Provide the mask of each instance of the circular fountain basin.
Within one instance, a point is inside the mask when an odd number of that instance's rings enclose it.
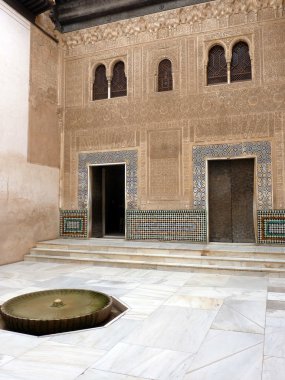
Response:
[[[1,314],[7,328],[13,331],[35,335],[43,335],[89,328],[99,325],[109,317],[112,309],[112,297],[102,293],[89,290],[79,289],[56,289],[29,293],[12,298],[4,303],[0,309]]]

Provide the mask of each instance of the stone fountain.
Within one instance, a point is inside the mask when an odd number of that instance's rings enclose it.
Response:
[[[90,328],[99,325],[110,317],[113,301],[111,297],[103,293],[90,290],[78,289],[53,289],[25,294],[12,298],[4,303],[0,309],[1,315],[5,323],[6,328],[12,331],[35,335],[44,335],[83,329]]]

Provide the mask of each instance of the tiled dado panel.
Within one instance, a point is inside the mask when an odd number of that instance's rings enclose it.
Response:
[[[138,185],[137,181],[137,177],[138,155],[137,150],[123,150],[121,151],[112,151],[89,153],[79,153],[78,182],[78,200],[79,208],[83,209],[88,207],[88,167],[91,165],[100,165],[122,163],[126,163],[126,205],[128,209],[137,209],[137,189]]]
[[[127,210],[126,216],[127,224],[127,239],[132,240],[148,240],[152,239],[157,240],[165,240],[169,241],[184,240],[195,242],[205,242],[207,239],[207,233],[206,229],[207,223],[205,210]]]
[[[197,145],[193,147],[193,174],[194,208],[201,209],[206,209],[207,189],[207,180],[206,176],[207,170],[207,159],[223,158],[256,157],[257,183],[257,209],[261,210],[272,209],[272,171],[271,167],[272,163],[271,154],[271,143],[268,141],[259,141],[255,142],[246,142],[230,144]]]
[[[265,211],[258,211],[258,243],[263,244],[285,244],[285,210],[269,210]]]
[[[88,214],[86,209],[82,210],[60,210],[60,236],[68,238],[87,238],[88,231],[87,227],[88,219]]]

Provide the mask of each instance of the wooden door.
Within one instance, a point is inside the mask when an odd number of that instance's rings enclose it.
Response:
[[[235,242],[240,243],[251,242],[255,242],[253,211],[254,187],[254,159],[238,159],[236,160],[211,160],[208,165],[209,179],[209,240],[213,242]]]
[[[111,165],[105,167],[105,235],[120,236],[124,236],[125,232],[125,165]]]
[[[103,192],[102,167],[98,166],[97,168],[96,166],[92,168],[91,175],[91,182],[92,202],[91,206],[92,218],[92,236],[97,238],[102,237],[104,233],[103,230]]]

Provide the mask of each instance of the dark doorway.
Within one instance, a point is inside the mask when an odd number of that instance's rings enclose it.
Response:
[[[104,166],[95,166],[91,168],[91,202],[92,224],[91,237],[101,237],[106,236],[123,237],[125,234],[125,165],[108,165]]]
[[[209,195],[209,240],[212,242],[226,242],[249,243],[255,242],[253,211],[254,189],[254,159],[236,159],[232,160],[212,160],[208,161]]]

